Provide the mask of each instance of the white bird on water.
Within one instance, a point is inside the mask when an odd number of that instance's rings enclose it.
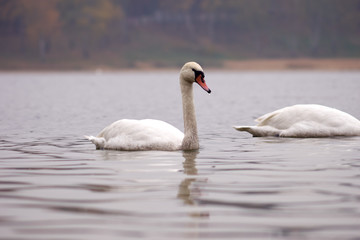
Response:
[[[251,134],[255,137],[275,136],[280,137],[296,137],[300,138],[323,137],[350,136],[360,136],[360,121],[349,114],[336,109],[320,105],[312,104],[298,104],[300,105],[289,106],[264,115],[255,120],[259,123],[255,126],[233,126],[236,130],[249,132]]]
[[[203,70],[199,64],[195,62],[187,62],[182,68],[180,72],[180,83],[183,108],[184,133],[173,126],[163,121],[150,119],[136,120],[125,119],[119,120],[106,127],[99,133],[97,137],[89,136],[84,136],[89,140],[96,145],[96,149],[107,149],[131,151],[150,150],[162,150],[166,151],[179,150],[194,150],[199,148],[195,110],[193,98],[193,82],[198,83],[206,92],[210,93],[211,91],[207,86],[204,79],[205,77]]]

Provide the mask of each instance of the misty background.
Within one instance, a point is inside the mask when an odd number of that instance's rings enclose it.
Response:
[[[354,0],[229,0],[225,1],[217,0],[65,0],[0,0],[0,69],[87,69],[96,67],[108,69],[141,67],[141,66],[164,67],[178,66],[189,60],[195,60],[209,66],[221,66],[225,60],[288,59],[310,58],[314,59],[333,58],[349,58],[356,59],[360,57],[360,0]]]

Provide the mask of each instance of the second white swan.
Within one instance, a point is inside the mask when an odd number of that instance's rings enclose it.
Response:
[[[297,137],[301,138],[318,137],[352,136],[360,136],[360,121],[349,114],[333,108],[315,104],[300,104],[292,106],[286,107],[266,114],[255,120],[259,123],[255,126],[234,126],[236,130],[249,132],[251,134],[255,137],[275,136],[280,137]]]
[[[187,62],[182,68],[180,72],[180,84],[182,97],[184,128],[184,133],[171,125],[163,121],[150,119],[138,120],[123,119],[115,122],[105,128],[99,133],[97,137],[89,136],[84,136],[94,143],[97,149],[107,149],[133,151],[146,150],[162,150],[166,151],[179,150],[193,150],[199,148],[199,142],[197,132],[197,127],[193,97],[193,82],[198,83],[206,92],[210,93],[212,91],[206,86],[204,71],[198,63],[194,62]]]

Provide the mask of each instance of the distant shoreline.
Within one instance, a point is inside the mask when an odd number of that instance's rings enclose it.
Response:
[[[250,71],[281,71],[304,70],[324,70],[335,71],[356,70],[360,70],[360,58],[344,58],[322,59],[301,58],[297,59],[263,59],[241,60],[218,60],[218,68],[213,64],[207,66],[206,63],[201,63],[204,68],[212,70]],[[92,71],[101,72],[124,71],[150,71],[173,70],[178,70],[178,67],[159,67],[156,63],[139,61],[134,63],[132,67],[125,67],[121,66],[117,67],[112,66],[87,64],[88,63],[64,64],[32,62],[24,62],[17,64],[8,64],[0,66],[0,72],[31,71]]]
[[[360,59],[350,59],[346,58],[340,59],[317,59],[302,58],[298,59],[262,59],[242,61],[224,61],[224,69],[249,70],[360,70]]]

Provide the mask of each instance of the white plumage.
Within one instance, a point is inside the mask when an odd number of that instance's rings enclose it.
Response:
[[[193,98],[193,90],[192,86],[194,82],[198,83],[203,89],[209,93],[211,92],[205,83],[203,70],[200,65],[194,62],[187,62],[182,68],[180,72],[180,83],[182,96],[184,123],[184,134],[179,130],[171,125],[163,121],[150,119],[137,120],[125,119],[119,120],[106,127],[99,133],[97,137],[89,136],[84,136],[89,140],[96,145],[96,149],[106,149],[131,151],[148,150],[162,150],[166,151],[179,150],[190,150],[199,148],[196,120]]]
[[[150,119],[137,120],[129,119],[123,119],[115,122],[105,128],[99,133],[97,137],[86,137],[95,144],[97,149],[107,149],[132,151],[141,150],[175,150],[180,149],[184,135],[181,131],[169,124],[163,121]]]
[[[320,105],[312,104],[301,104],[297,105],[286,107],[264,115],[255,120],[259,123],[255,126],[235,126],[234,129],[241,131],[246,131],[250,133],[255,137],[273,136],[286,137],[297,137],[301,138],[314,137],[354,136],[360,136],[360,121],[349,114],[336,109]]]

